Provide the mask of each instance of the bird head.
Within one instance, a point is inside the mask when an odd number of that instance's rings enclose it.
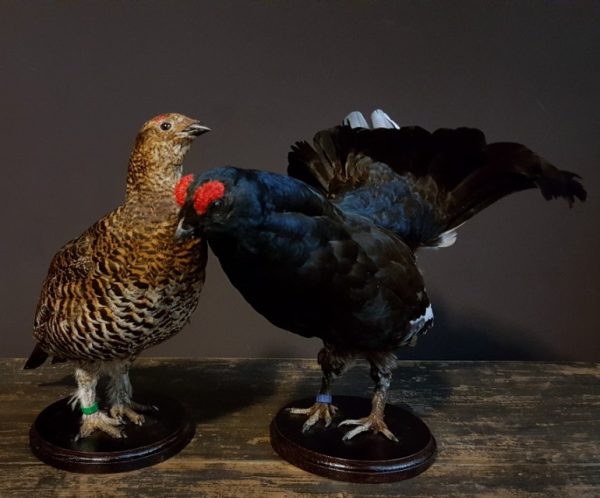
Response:
[[[234,230],[238,223],[245,223],[251,219],[257,208],[257,201],[250,183],[245,179],[246,171],[230,167],[216,168],[196,177],[190,174],[183,177],[175,188],[175,197],[178,204],[181,208],[179,215],[179,222],[176,233],[176,239],[185,239],[191,237],[205,235],[208,231],[212,234]]]
[[[211,130],[203,125],[198,120],[176,113],[158,115],[144,123],[137,137],[135,146],[130,159],[128,182],[128,188],[135,189],[136,185],[146,185],[161,184],[173,186],[181,176],[181,168],[184,158],[195,138]]]

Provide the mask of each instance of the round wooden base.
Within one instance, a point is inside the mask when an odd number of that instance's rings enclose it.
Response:
[[[145,421],[142,427],[128,422],[123,427],[126,438],[115,439],[101,432],[97,432],[86,438],[75,440],[80,424],[80,413],[71,409],[67,397],[47,407],[39,414],[30,430],[30,449],[41,461],[63,470],[82,473],[111,473],[129,471],[152,465],[168,459],[183,449],[195,434],[195,424],[188,417],[183,406],[171,398],[155,394],[136,397],[137,401],[158,407],[158,411],[144,412]]]
[[[368,415],[371,409],[370,399],[347,396],[334,396],[333,404],[339,408],[339,414],[329,428],[325,428],[321,422],[306,433],[302,433],[302,426],[307,417],[303,415],[291,415],[286,409],[290,407],[310,407],[314,402],[314,398],[307,398],[293,402],[280,410],[270,425],[271,445],[283,459],[298,467],[321,476],[343,481],[372,483],[397,481],[414,477],[427,469],[434,462],[436,451],[436,442],[425,423],[418,417],[403,409],[387,404],[385,411],[385,420],[389,428],[400,441],[392,442],[382,435],[369,432],[357,435],[349,441],[342,441],[343,435],[354,427],[348,426],[338,427],[336,423],[348,418],[360,418]]]

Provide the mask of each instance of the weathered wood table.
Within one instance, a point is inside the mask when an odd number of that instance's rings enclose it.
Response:
[[[38,462],[28,449],[28,429],[39,412],[50,403],[69,394],[73,387],[70,368],[65,364],[24,372],[22,359],[0,359],[0,498],[82,497],[216,497],[227,496],[254,497],[319,495],[323,496],[482,497],[600,497],[600,364],[513,363],[497,362],[401,362],[395,376],[390,401],[408,405],[426,421],[437,439],[439,451],[437,462],[423,474],[411,480],[390,484],[353,484],[331,481],[297,469],[280,459],[269,446],[268,425],[280,406],[291,400],[314,394],[319,384],[319,370],[314,360],[220,359],[177,360],[141,359],[132,372],[133,389],[147,387],[167,393],[187,404],[197,423],[197,433],[190,445],[173,458],[158,465],[133,472],[108,475],[80,475],[58,470]],[[336,385],[336,394],[368,394],[370,387],[367,369],[359,365],[347,373]]]

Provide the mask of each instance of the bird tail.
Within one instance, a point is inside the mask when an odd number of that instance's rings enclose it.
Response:
[[[486,144],[485,136],[480,130],[468,128],[440,129],[431,133],[419,127],[400,127],[380,109],[371,115],[374,128],[370,129],[363,115],[355,111],[348,116],[343,125],[316,133],[312,146],[305,142],[295,143],[289,155],[288,173],[320,190],[343,210],[369,217],[374,223],[395,232],[414,249],[420,246],[445,247],[456,241],[456,229],[466,221],[496,201],[512,193],[527,189],[538,188],[545,199],[564,197],[571,206],[576,199],[585,201],[586,193],[576,174],[560,170],[524,146],[516,143],[500,143]]]
[[[24,366],[24,369],[33,369],[37,368],[43,364],[47,360],[49,355],[37,344],[36,344],[32,352]]]
[[[546,200],[564,198],[571,208],[576,199],[584,202],[587,194],[579,180],[579,176],[571,172],[560,170],[521,144],[513,143],[495,143],[485,146],[485,161],[482,166],[469,173],[449,191],[443,219],[441,236],[458,227],[479,212],[500,199],[513,193],[523,190],[537,188]]]

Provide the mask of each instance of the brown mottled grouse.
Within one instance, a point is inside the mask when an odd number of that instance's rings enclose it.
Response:
[[[73,404],[79,404],[83,415],[79,437],[86,437],[98,429],[114,437],[122,437],[119,427],[124,417],[139,425],[145,420],[138,412],[148,408],[134,402],[128,374],[130,365],[141,351],[167,339],[181,330],[196,307],[205,277],[206,243],[202,239],[179,243],[174,238],[178,209],[173,190],[181,177],[183,160],[195,137],[209,130],[194,119],[178,114],[164,114],[147,121],[138,134],[129,163],[125,203],[88,228],[80,237],[67,243],[54,257],[42,289],[34,324],[34,337],[38,342],[24,368],[36,368],[52,355],[55,361],[70,360],[76,363],[75,377],[78,387],[73,396]],[[99,376],[104,373],[109,375],[108,400],[109,414],[97,409],[96,387]]]

